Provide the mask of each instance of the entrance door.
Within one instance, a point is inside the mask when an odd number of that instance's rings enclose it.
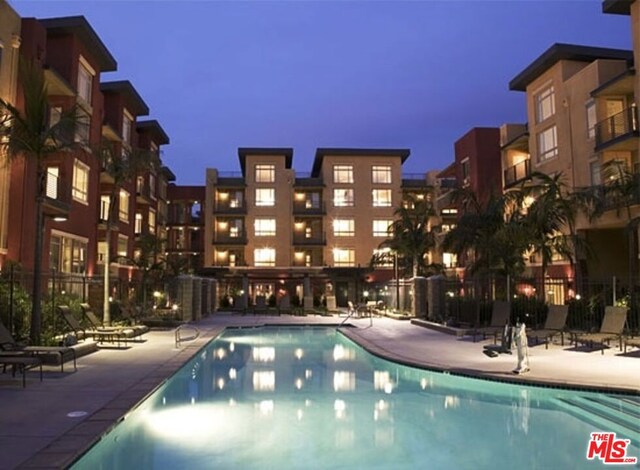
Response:
[[[342,282],[336,282],[335,286],[336,304],[339,307],[348,307],[348,282],[340,281]]]

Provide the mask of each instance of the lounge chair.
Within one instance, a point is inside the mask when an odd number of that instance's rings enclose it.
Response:
[[[60,305],[56,309],[63,318],[67,324],[76,335],[78,339],[83,339],[90,337],[100,343],[109,342],[114,343],[116,341],[119,347],[121,340],[127,341],[127,338],[124,332],[116,330],[110,331],[95,330],[83,328],[71,311],[68,306]]]
[[[86,303],[81,303],[80,305],[83,315],[91,327],[91,330],[99,331],[120,332],[124,335],[129,338],[137,337],[142,335],[149,330],[145,325],[119,326],[103,326],[93,311],[90,305]]]
[[[568,305],[550,305],[548,311],[545,323],[542,329],[536,330],[530,330],[526,332],[527,336],[535,340],[536,345],[539,344],[540,340],[544,340],[545,344],[545,349],[548,349],[549,341],[553,339],[556,335],[560,335],[561,341],[561,345],[564,346],[564,331],[566,326],[566,322],[568,314]]]
[[[481,335],[484,340],[489,336],[493,336],[494,340],[494,344],[497,344],[497,337],[503,333],[505,325],[509,323],[511,306],[509,302],[501,301],[494,301],[492,309],[491,321],[489,327],[482,327],[474,329],[471,333],[473,336],[473,341],[476,342],[476,336]]]
[[[602,345],[601,353],[604,354],[605,342],[608,346],[612,339],[618,339],[621,352],[622,350],[622,333],[626,323],[627,307],[606,306],[603,321],[599,332],[595,333],[586,333],[572,332],[574,345],[577,350],[578,344],[588,344],[591,349],[595,343]]]
[[[0,356],[0,363],[3,367],[3,372],[6,372],[6,366],[12,366],[12,375],[14,376],[17,371],[22,373],[22,384],[23,388],[26,387],[26,371],[32,368],[39,367],[40,371],[40,381],[42,381],[43,375],[42,366],[42,362],[39,357],[29,356]]]
[[[74,370],[77,370],[76,357],[76,353],[74,349],[69,347],[39,346],[25,346],[16,342],[7,328],[0,322],[0,357],[12,357],[28,355],[33,356],[51,354],[59,354],[60,360],[61,372],[64,372],[64,363],[65,355],[71,355],[73,359]]]
[[[626,351],[628,346],[640,348],[640,337],[628,337],[623,340],[624,344],[624,353],[628,352]]]

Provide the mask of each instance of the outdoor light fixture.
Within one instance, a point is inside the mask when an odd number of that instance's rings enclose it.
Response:
[[[56,216],[52,218],[54,222],[63,222],[68,220],[68,216],[64,215],[59,215],[61,216]]]

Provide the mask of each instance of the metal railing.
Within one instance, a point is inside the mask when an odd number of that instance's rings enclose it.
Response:
[[[200,334],[200,330],[196,327],[192,325],[185,324],[179,326],[175,331],[175,348],[179,349],[182,343],[188,341],[194,341],[199,338]],[[182,336],[183,330],[191,330],[192,335],[188,336]]]
[[[596,147],[603,145],[613,140],[623,136],[638,132],[638,124],[637,107],[633,105],[618,113],[613,115],[597,123],[595,127],[596,135]]]
[[[519,182],[525,179],[530,176],[531,172],[530,165],[530,161],[531,160],[527,159],[505,169],[504,172],[504,180],[505,186],[509,186]]]

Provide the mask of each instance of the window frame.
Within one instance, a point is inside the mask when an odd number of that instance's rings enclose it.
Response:
[[[371,179],[373,184],[392,184],[392,165],[372,165],[371,172]]]
[[[130,204],[131,198],[129,192],[124,189],[120,189],[118,196],[118,214],[120,222],[129,223]]]
[[[265,163],[257,163],[254,167],[254,177],[256,183],[267,183],[271,184],[275,183],[275,164]]]
[[[393,219],[373,219],[372,222],[372,236],[380,238],[388,238],[390,235],[389,230],[393,224]],[[385,223],[387,224],[384,232],[380,230],[380,226]]]
[[[372,188],[372,207],[393,207],[393,191],[389,188]],[[381,193],[387,194],[389,198],[380,198]]]
[[[332,229],[334,237],[355,237],[355,219],[351,218],[335,218],[332,222]]]
[[[255,188],[255,207],[275,207],[275,188]],[[264,195],[260,196],[259,197],[260,193],[264,193],[271,194],[271,198],[265,198]]]
[[[276,218],[267,218],[259,217],[254,220],[254,236],[259,237],[276,237]]]
[[[71,191],[73,200],[88,206],[90,166],[76,158],[74,159],[72,181],[72,189]],[[84,175],[81,181],[79,181],[80,175]]]
[[[334,207],[355,207],[355,193],[353,188],[333,188],[333,197],[332,201]],[[337,196],[338,192],[342,192],[343,195],[350,194],[350,197],[338,198]]]
[[[555,124],[540,131],[536,134],[537,154],[537,162],[542,163],[550,160],[558,156],[558,146],[557,131],[557,127]],[[553,147],[545,148],[544,152],[542,151],[541,138],[549,133],[550,131],[553,138],[552,138]]]
[[[259,267],[275,267],[276,263],[276,249],[268,247],[264,247],[260,248],[254,248],[254,266]],[[264,254],[269,254],[269,256],[258,256],[259,253]]]
[[[333,182],[335,184],[354,184],[354,170],[353,165],[349,164],[334,164],[332,168]]]
[[[355,249],[351,248],[333,248],[333,261],[335,267],[355,267]],[[341,259],[336,255],[339,253],[343,253],[347,255],[345,260]]]
[[[77,94],[80,99],[88,105],[92,105],[93,83],[96,73],[87,60],[80,54],[78,64],[77,89]],[[82,79],[86,78],[86,80]]]
[[[538,124],[543,122],[552,117],[556,114],[555,97],[555,89],[553,83],[548,82],[537,90],[534,94],[534,102],[535,122]]]

